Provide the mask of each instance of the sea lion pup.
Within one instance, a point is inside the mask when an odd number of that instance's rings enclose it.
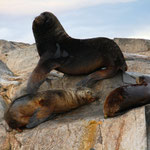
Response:
[[[56,17],[56,16],[49,12],[44,12],[37,16],[33,22],[33,26],[32,26],[37,48],[40,58],[40,59],[36,67],[32,73],[28,81],[27,88],[28,93],[36,92],[39,87],[44,81],[50,71],[54,69],[69,75],[82,75],[91,74],[81,82],[77,85],[85,86],[83,85],[89,85],[98,80],[109,78],[115,75],[118,70],[127,71],[127,66],[124,57],[119,47],[114,41],[107,38],[103,38],[81,39],[76,39],[72,38],[67,34],[62,26]]]
[[[83,89],[71,90],[71,89],[66,91],[64,90],[50,90],[42,92],[38,92],[35,94],[28,94],[18,98],[12,102],[9,108],[6,112],[4,116],[5,119],[8,124],[12,129],[31,128],[32,128],[49,119],[51,119],[57,114],[66,112],[79,107],[80,106],[90,103],[99,98],[98,97],[98,96],[89,90],[87,89]]]
[[[104,103],[104,109],[103,107],[104,116],[105,118],[109,117],[113,117],[123,113],[128,110],[133,108],[148,104],[149,102],[150,104],[150,84],[148,83],[146,83],[148,78],[147,79],[143,76],[139,78],[139,84],[134,84],[130,85],[122,86],[118,88],[117,88],[110,93],[107,97]]]

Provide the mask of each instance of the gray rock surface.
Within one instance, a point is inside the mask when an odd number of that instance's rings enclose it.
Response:
[[[9,139],[8,140],[8,135],[9,135],[6,130],[6,128],[7,124],[5,122],[3,117],[4,115],[5,110],[7,109],[7,105],[1,95],[0,96],[0,149],[3,149],[1,150],[5,149],[9,148],[8,147],[7,143]]]
[[[119,46],[123,52],[133,53],[144,52],[150,51],[150,40],[138,39],[122,38],[115,38],[114,40]]]
[[[11,51],[18,49],[20,49],[20,50],[30,45],[31,44],[27,44],[19,42],[13,42],[11,41],[9,42],[5,40],[0,40],[0,52],[1,54],[5,54]]]
[[[28,78],[39,58],[34,45],[12,42],[0,41],[0,62],[0,74],[4,74],[0,78],[0,150],[5,150],[9,149],[16,150],[31,150],[35,149],[52,150],[90,150],[90,148],[94,148],[96,150],[150,150],[150,124],[149,117],[150,107],[149,105],[134,109],[129,111],[123,115],[114,118],[106,119],[103,118],[103,103],[107,95],[115,88],[125,84],[135,83],[135,78],[144,73],[149,73],[149,60],[143,61],[140,59],[134,59],[127,62],[129,66],[129,71],[132,71],[136,73],[127,73],[123,75],[119,73],[113,78],[97,82],[93,87],[92,90],[99,93],[100,99],[89,105],[84,106],[67,113],[57,116],[56,119],[48,121],[31,130],[24,130],[21,134],[14,130],[9,133],[7,125],[3,119],[4,110],[7,108],[4,102],[9,103],[15,98],[25,93],[24,89]],[[85,77],[83,76],[76,77],[64,75],[54,70],[48,77],[46,81],[40,88],[39,90],[56,89],[62,89],[73,88],[78,81]],[[119,45],[123,50],[125,52],[130,54],[130,52],[145,56],[148,50],[149,45],[149,41],[141,40],[121,39],[117,39]],[[130,51],[132,47],[136,50]],[[144,69],[140,71],[140,67]],[[129,56],[126,57],[129,61]],[[145,44],[139,44],[143,42]],[[123,46],[127,44],[127,47]],[[102,121],[102,124],[99,122]]]
[[[0,60],[0,76],[1,76],[5,75],[6,77],[6,75],[11,76],[13,76],[14,75],[12,71],[7,67],[7,65]]]

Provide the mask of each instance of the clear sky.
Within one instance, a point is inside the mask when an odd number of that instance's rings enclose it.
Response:
[[[77,38],[105,37],[113,38],[116,37],[120,37],[129,38],[127,37],[139,38],[150,39],[150,0],[0,0],[0,39],[3,39],[11,41],[16,41],[30,43],[34,43],[34,38],[32,32],[32,22],[37,15],[44,11],[49,11],[55,14],[58,18],[64,27],[67,33],[71,36]]]

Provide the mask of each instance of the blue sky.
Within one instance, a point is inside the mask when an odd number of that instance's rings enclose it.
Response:
[[[50,11],[54,13],[58,18],[62,24],[69,35],[76,38],[108,37],[111,38],[117,37],[128,38],[139,38],[150,39],[150,0],[0,0],[0,39],[3,39],[11,41],[16,41],[30,43],[34,43],[34,38],[32,32],[32,22],[37,15],[44,11]]]

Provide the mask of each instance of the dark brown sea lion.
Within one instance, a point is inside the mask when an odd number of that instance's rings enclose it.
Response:
[[[68,91],[62,90],[50,90],[42,92],[38,92],[35,94],[28,94],[21,97],[13,101],[8,109],[5,114],[4,117],[9,126],[13,129],[17,129],[26,127],[27,128],[32,128],[47,120],[52,118],[57,114],[66,112],[76,108],[85,104],[91,103],[92,102],[98,98],[94,93],[87,89],[78,89],[76,90],[66,90]]]
[[[40,56],[40,59],[30,78],[28,82],[27,89],[28,93],[36,92],[39,87],[44,81],[48,73],[53,69],[55,69],[66,74],[71,75],[81,75],[90,74],[84,80],[79,83],[79,85],[90,85],[94,82],[98,80],[109,78],[115,75],[118,70],[127,71],[127,66],[124,57],[119,47],[114,41],[107,38],[103,38],[81,39],[76,39],[72,38],[67,34],[62,26],[56,17],[56,16],[49,12],[44,12],[36,17],[33,23],[33,32],[35,39],[38,52]]]
[[[103,107],[104,116],[105,118],[109,117],[113,117],[123,113],[128,110],[133,108],[137,107],[150,103],[150,83],[145,83],[150,79],[148,78],[140,77],[139,80],[139,84],[128,85],[117,88],[110,93],[106,99],[104,103],[104,109]]]

